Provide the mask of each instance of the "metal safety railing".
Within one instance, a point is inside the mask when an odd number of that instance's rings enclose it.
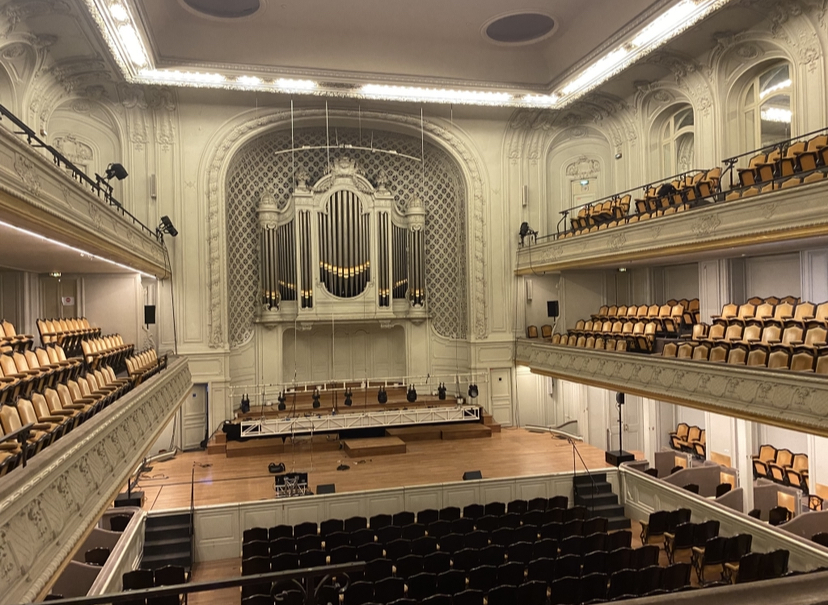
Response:
[[[160,242],[161,237],[157,230],[149,227],[127,210],[123,206],[112,194],[113,188],[105,178],[97,174],[95,181],[56,149],[41,139],[38,134],[2,105],[0,105],[0,121],[5,118],[11,122],[16,129],[11,130],[12,133],[23,136],[32,147],[44,149],[51,155],[56,166],[68,169],[73,180],[77,181],[107,203],[113,209],[140,229]]]

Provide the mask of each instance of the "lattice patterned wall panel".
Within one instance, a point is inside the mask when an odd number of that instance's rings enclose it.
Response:
[[[464,338],[467,334],[467,292],[465,190],[463,178],[455,162],[441,149],[425,144],[425,179],[421,163],[393,155],[352,150],[330,150],[330,161],[344,154],[357,160],[369,180],[374,181],[382,170],[388,177],[396,205],[402,210],[412,196],[420,196],[426,204],[426,276],[429,300],[428,307],[434,329],[442,336]],[[258,283],[258,248],[256,206],[262,191],[270,190],[280,205],[287,204],[292,192],[293,159],[290,153],[276,155],[277,151],[292,148],[290,131],[279,131],[254,139],[238,152],[231,163],[226,184],[228,273],[229,333],[231,346],[235,347],[247,341],[253,333],[253,319],[256,311]],[[355,129],[338,129],[331,132],[331,143],[371,146],[377,149],[388,149],[416,157],[421,156],[421,141],[417,138],[377,131],[360,133]],[[323,149],[295,153],[295,170],[305,170],[313,183],[323,175],[328,161],[328,151]],[[308,128],[295,131],[295,147],[326,145],[325,128]]]

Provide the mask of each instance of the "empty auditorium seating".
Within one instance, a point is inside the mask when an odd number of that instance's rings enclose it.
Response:
[[[552,344],[557,344],[587,348],[644,353],[653,353],[657,337],[676,338],[691,329],[697,317],[699,305],[698,299],[668,300],[664,305],[639,305],[603,306],[588,319],[579,319],[573,329],[568,330],[567,334],[551,340]]]
[[[79,355],[81,351],[80,345],[81,341],[90,338],[96,338],[101,336],[101,329],[92,327],[86,318],[70,318],[48,319],[37,319],[37,324],[42,345],[55,344],[60,345],[72,355]]]
[[[86,359],[69,357],[61,344],[55,343],[36,348],[16,344],[0,354],[0,475],[25,464],[26,460],[37,454],[119,399],[143,379],[166,367],[166,357],[159,358],[153,350],[144,351],[131,360],[132,367],[129,376],[118,376],[118,370],[109,364],[120,362],[126,368],[125,357],[132,349],[132,345],[124,345],[119,337],[105,337],[100,339],[106,348],[90,350]],[[23,343],[27,337],[21,335],[16,341]]]
[[[0,352],[4,349],[19,351],[31,348],[34,341],[32,335],[18,334],[13,324],[3,319],[0,323]]]
[[[771,445],[765,444],[760,447],[759,454],[752,457],[752,461],[754,478],[765,478],[780,484],[793,486],[802,489],[806,494],[808,491],[808,455],[803,453],[794,453],[787,449],[778,449]]]
[[[662,355],[668,357],[725,363],[736,365],[807,372],[824,375],[828,372],[828,303],[815,304],[792,297],[782,298],[771,297],[767,299],[755,298],[741,305],[731,303],[724,305],[720,314],[714,316],[712,325],[702,323],[694,326],[692,336],[685,341],[663,348]]]
[[[693,454],[705,459],[706,433],[705,429],[695,426],[690,426],[685,423],[680,423],[675,430],[669,434],[671,448],[676,450]]]

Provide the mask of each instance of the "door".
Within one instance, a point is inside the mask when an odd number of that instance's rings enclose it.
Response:
[[[625,404],[621,406],[621,426],[623,433],[622,448],[627,451],[642,451],[641,427],[642,409],[642,397],[626,395]],[[610,447],[613,451],[619,449],[619,436],[618,409],[614,392],[609,392],[611,403],[607,408],[609,416],[609,425],[611,436]]]
[[[521,426],[534,425],[547,426],[547,396],[544,392],[547,381],[546,377],[531,373],[528,367],[519,366],[515,369],[518,410],[518,419]],[[503,379],[498,375],[495,380]]]
[[[191,392],[182,405],[181,411],[182,425],[182,449],[186,451],[199,448],[206,435],[207,408],[208,389],[206,384],[194,384]]]
[[[505,426],[511,426],[513,423],[513,418],[512,407],[513,403],[511,383],[511,368],[490,369],[491,401],[491,413],[495,421]]]

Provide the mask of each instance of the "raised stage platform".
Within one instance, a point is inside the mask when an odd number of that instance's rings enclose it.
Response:
[[[271,417],[247,418],[239,421],[242,438],[281,436],[327,432],[339,432],[356,429],[431,424],[479,422],[481,418],[482,407],[474,405],[455,405],[450,407],[446,406],[403,408],[360,412],[354,411],[326,414],[312,414],[296,417]]]
[[[191,473],[195,467],[194,505],[199,506],[274,499],[273,476],[267,469],[269,462],[283,462],[289,471],[309,472],[310,489],[315,491],[318,484],[336,484],[336,493],[427,485],[436,483],[460,481],[465,471],[480,470],[484,479],[530,476],[558,472],[571,472],[573,468],[572,447],[565,441],[540,433],[530,433],[522,429],[504,429],[502,433],[493,432],[490,437],[481,439],[406,441],[406,454],[350,458],[344,450],[331,450],[305,439],[282,453],[262,453],[236,457],[209,455],[205,450],[183,453],[168,461],[155,463],[152,473],[141,478],[138,489],[145,492],[145,509],[189,508]],[[604,459],[604,451],[586,444],[578,444],[578,449],[590,470],[609,468]],[[339,465],[347,465],[349,470],[337,471]],[[577,470],[584,468],[578,459]]]

